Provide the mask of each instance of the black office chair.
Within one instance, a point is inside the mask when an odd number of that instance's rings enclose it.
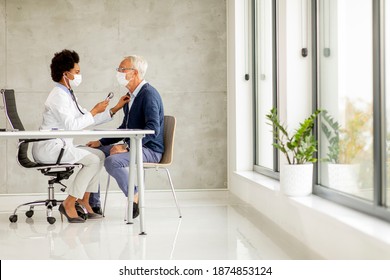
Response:
[[[28,211],[25,213],[27,217],[31,218],[34,214],[34,206],[46,205],[47,212],[47,221],[51,224],[55,223],[56,219],[52,214],[53,207],[59,205],[63,200],[56,200],[54,196],[54,184],[59,184],[62,186],[61,191],[65,191],[66,187],[61,181],[69,178],[73,173],[76,167],[82,168],[82,165],[77,163],[73,164],[61,163],[65,145],[64,141],[64,145],[55,164],[43,164],[35,162],[29,158],[28,151],[29,143],[33,142],[49,140],[50,139],[19,139],[19,142],[17,152],[17,161],[23,168],[35,169],[41,172],[43,175],[52,177],[48,181],[48,198],[44,200],[41,200],[24,203],[18,206],[9,218],[10,222],[15,223],[18,218],[16,213],[19,208],[23,206],[30,206]],[[14,130],[25,131],[24,127],[18,115],[16,105],[14,90],[12,89],[2,89],[1,91],[6,117],[12,129]],[[87,218],[83,215],[84,209],[79,209],[78,211],[80,216]]]

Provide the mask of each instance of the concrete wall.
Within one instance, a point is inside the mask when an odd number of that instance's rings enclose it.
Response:
[[[15,88],[19,114],[27,129],[37,129],[40,123],[44,100],[53,86],[49,65],[54,53],[65,48],[74,49],[79,53],[83,82],[76,92],[83,107],[90,108],[97,102],[103,99],[110,90],[116,93],[114,101],[126,91],[116,84],[115,69],[124,55],[141,54],[149,61],[149,68],[145,79],[159,90],[164,102],[166,113],[178,117],[174,163],[170,170],[177,189],[193,189],[224,188],[227,180],[226,99],[226,0],[144,0],[98,1],[80,0],[41,0],[37,1],[19,0],[0,0],[0,87]],[[0,193],[14,193],[45,192],[46,179],[35,171],[20,168],[15,161],[16,143],[12,140],[0,141],[0,150],[2,157],[0,172]],[[149,188],[166,188],[168,183],[163,174],[154,173],[146,176]],[[117,127],[123,115],[117,115],[116,120],[104,126]],[[4,117],[0,116],[0,124],[4,128]],[[90,139],[78,139],[82,143]]]

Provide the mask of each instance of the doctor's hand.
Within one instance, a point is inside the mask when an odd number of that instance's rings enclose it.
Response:
[[[92,116],[95,116],[97,114],[105,111],[109,103],[109,101],[107,100],[100,102],[96,104],[90,112],[91,112]]]
[[[119,110],[120,109],[127,103],[129,103],[130,100],[130,96],[126,94],[127,95],[122,96],[115,107],[116,108]]]
[[[124,105],[130,101],[130,97],[129,95],[125,95],[123,96],[122,96],[116,105],[112,108],[110,110],[111,117],[117,113],[121,108],[123,108]]]
[[[119,153],[123,153],[127,152],[126,146],[121,144],[119,145],[115,145],[111,148],[110,153],[110,155],[119,154]]]
[[[86,144],[87,146],[93,148],[97,148],[101,146],[101,142],[97,140],[98,141],[91,141]]]

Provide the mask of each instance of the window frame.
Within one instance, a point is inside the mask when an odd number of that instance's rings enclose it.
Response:
[[[253,71],[253,77],[256,77],[252,80],[253,92],[253,113],[254,119],[253,124],[254,138],[253,170],[261,174],[275,179],[279,179],[279,154],[277,149],[273,147],[273,166],[272,170],[266,167],[262,166],[256,164],[256,158],[258,147],[257,133],[258,115],[257,107],[258,99],[257,84],[258,86],[256,64],[258,63],[257,44],[257,39],[258,29],[257,20],[258,18],[256,13],[258,2],[257,0],[252,0],[252,23],[253,29],[252,35],[254,39],[252,47],[253,53],[253,61],[254,67],[252,67]],[[278,21],[278,16],[277,12],[278,8],[278,0],[271,0],[272,8],[272,31],[271,29],[272,37],[272,83],[273,87],[272,91],[272,106],[278,109],[278,54],[278,43],[277,39]]]
[[[373,144],[373,201],[368,201],[358,197],[339,192],[319,184],[319,165],[315,164],[314,175],[314,179],[313,194],[325,199],[361,212],[390,222],[390,206],[386,200],[386,180],[390,180],[387,176],[386,171],[386,164],[387,159],[386,154],[386,118],[385,65],[384,61],[385,53],[384,35],[385,22],[384,0],[370,0],[373,6],[372,15],[373,25],[372,23],[373,65]],[[252,51],[254,67],[252,69],[254,78],[252,82],[253,89],[253,116],[254,120],[253,124],[254,138],[253,170],[261,174],[275,179],[279,179],[279,164],[280,162],[278,150],[273,147],[273,170],[263,166],[256,165],[257,147],[258,143],[257,134],[258,110],[257,112],[258,94],[257,67],[258,59],[256,42],[258,41],[256,36],[258,31],[256,10],[257,0],[252,0],[252,35],[254,39],[252,45]],[[311,0],[311,30],[312,64],[311,68],[312,74],[312,108],[313,112],[319,108],[319,100],[320,96],[319,87],[320,72],[319,57],[319,35],[320,37],[319,8],[320,0]],[[272,0],[272,51],[273,95],[272,97],[273,107],[278,108],[278,83],[279,77],[278,72],[279,64],[278,49],[279,51],[278,35],[278,0]],[[317,124],[314,129],[314,134],[319,140],[320,132]],[[390,91],[386,94],[390,95]]]
[[[314,183],[313,193],[318,196],[323,198],[384,220],[390,221],[390,210],[386,208],[386,157],[385,153],[386,149],[385,105],[384,76],[385,66],[382,62],[385,54],[385,50],[383,41],[384,35],[384,4],[383,0],[378,1],[372,0],[373,10],[373,94],[373,154],[373,186],[374,196],[373,201],[367,201],[357,197],[336,191],[318,184],[318,176],[319,168],[317,164],[314,174]],[[318,81],[320,77],[318,53],[321,51],[318,49],[319,31],[319,11],[318,6],[320,0],[312,0],[312,44],[314,52],[313,63],[313,83],[312,87],[313,91],[313,109],[317,107],[319,95]],[[320,137],[316,130],[317,139]]]

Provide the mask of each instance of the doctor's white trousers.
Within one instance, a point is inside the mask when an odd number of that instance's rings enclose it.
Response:
[[[105,156],[103,152],[98,149],[91,148],[87,147],[79,147],[77,148],[86,150],[90,153],[77,162],[83,165],[80,171],[75,175],[73,184],[68,190],[68,194],[74,197],[82,199],[85,192],[98,192],[98,187],[100,172],[104,164]]]

